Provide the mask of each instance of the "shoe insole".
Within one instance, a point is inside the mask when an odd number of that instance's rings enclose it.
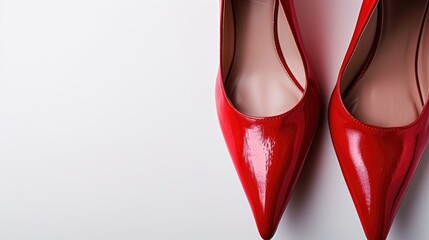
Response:
[[[366,123],[383,127],[403,126],[411,123],[416,120],[427,100],[429,78],[428,73],[429,53],[428,55],[429,25],[427,16],[427,5],[429,0],[380,0],[372,20],[378,21],[378,37],[374,54],[365,72],[354,80],[343,94],[344,103],[351,114],[358,119]]]
[[[295,106],[303,95],[303,88],[305,88],[305,73],[300,55],[287,21],[285,13],[278,0],[232,0],[235,23],[235,49],[234,56],[229,75],[226,81],[226,91],[233,105],[241,112],[248,115],[262,117],[277,115],[286,112]],[[285,56],[286,61],[291,65],[297,76],[299,83],[295,83],[288,74],[280,59],[276,46],[275,31],[278,31],[280,41],[281,49],[288,52],[288,56]],[[274,28],[276,19],[278,27]]]

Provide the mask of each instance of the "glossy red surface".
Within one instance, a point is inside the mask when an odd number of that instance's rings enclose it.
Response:
[[[302,50],[302,44],[292,2],[286,0],[281,2],[285,10],[296,40],[303,58],[307,75],[307,87],[301,100],[292,110],[277,116],[263,118],[247,116],[239,112],[230,102],[224,88],[224,75],[220,67],[216,84],[216,101],[219,120],[226,144],[253,212],[261,237],[269,240],[274,234],[288,202],[302,168],[318,124],[320,112],[320,99],[319,92],[314,75],[310,68],[305,54]],[[221,1],[221,20],[222,18],[223,1]],[[221,26],[221,49],[223,32]]]
[[[340,93],[340,81],[365,26],[377,3],[377,0],[364,0],[352,40],[341,69],[337,83],[334,89],[330,103],[329,114],[329,119],[331,134],[335,150],[345,179],[368,240],[380,240],[386,238],[399,206],[409,184],[428,143],[429,112],[426,104],[418,119],[409,125],[401,127],[379,127],[366,124],[354,118],[347,110],[343,103]]]

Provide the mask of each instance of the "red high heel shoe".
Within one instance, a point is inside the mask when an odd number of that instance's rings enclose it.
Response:
[[[290,197],[302,167],[317,126],[320,110],[320,98],[314,75],[303,51],[292,0],[261,0],[257,1],[243,0],[221,0],[221,24],[220,67],[216,85],[216,101],[219,120],[227,146],[253,212],[261,237],[269,240],[274,234]]]
[[[428,144],[429,136],[429,113],[428,109],[429,71],[427,67],[429,63],[429,35],[428,0],[364,0],[352,40],[341,69],[330,103],[329,114],[332,139],[343,173],[367,237],[371,240],[386,239],[397,210],[421,158]]]

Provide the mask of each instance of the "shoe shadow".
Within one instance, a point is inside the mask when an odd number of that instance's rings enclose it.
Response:
[[[320,157],[326,145],[326,140],[330,137],[325,135],[329,133],[327,126],[327,116],[326,112],[329,98],[332,87],[335,82],[334,79],[330,79],[333,75],[329,72],[332,66],[330,66],[331,58],[329,52],[331,37],[322,33],[330,27],[321,19],[326,19],[328,12],[319,10],[326,8],[324,6],[328,0],[323,1],[317,0],[302,0],[300,1],[295,1],[297,13],[306,52],[312,67],[315,73],[320,90],[321,98],[321,114],[317,132],[314,137],[313,142],[308,154],[300,176],[294,191],[293,196],[290,201],[287,208],[287,214],[294,219],[295,223],[299,222],[300,217],[305,223],[305,214],[302,210],[306,208],[311,202],[311,193],[314,189],[316,180],[323,160]]]
[[[284,225],[293,223],[295,227],[303,227],[304,229],[309,216],[308,210],[314,203],[314,197],[317,197],[314,193],[318,185],[318,181],[322,178],[322,165],[330,164],[325,161],[333,161],[337,159],[330,159],[323,157],[330,155],[329,151],[334,151],[329,135],[327,115],[328,104],[330,96],[337,79],[338,72],[350,41],[361,4],[361,0],[352,0],[348,1],[338,0],[301,0],[295,2],[296,11],[299,24],[307,55],[318,81],[322,100],[322,111],[319,126],[302,171],[294,191],[293,196],[287,207],[286,213],[291,221],[283,221]],[[291,229],[290,227],[282,226],[287,229]]]

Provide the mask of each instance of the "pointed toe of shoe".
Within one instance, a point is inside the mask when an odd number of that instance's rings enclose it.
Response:
[[[263,226],[262,228],[258,227],[258,230],[260,235],[263,240],[268,240],[272,239],[276,231],[276,229],[277,227],[273,229],[274,228],[270,228]]]
[[[262,144],[260,148],[253,144],[252,149],[246,149],[247,158],[233,160],[235,165],[252,210],[259,233],[262,239],[271,239],[275,233],[277,229],[287,204],[291,196],[300,171],[305,159],[293,158],[289,157],[293,154],[291,150],[283,147],[274,147],[277,144],[281,144],[282,141],[274,142]],[[271,159],[268,152],[272,152]],[[273,149],[267,150],[270,145]],[[247,166],[242,165],[244,161]]]
[[[305,159],[309,145],[300,145],[311,140],[312,136],[306,136],[296,128],[295,124],[288,122],[275,121],[266,121],[260,124],[253,123],[248,126],[243,128],[242,134],[235,133],[233,139],[228,139],[229,133],[225,134],[229,151],[250,205],[260,234],[263,239],[271,239],[275,232],[288,202],[291,196]]]
[[[386,239],[397,210],[406,190],[416,166],[417,160],[412,156],[404,156],[403,148],[398,146],[399,151],[390,150],[389,153],[384,152],[379,141],[365,141],[356,136],[358,132],[354,131],[350,139],[337,140],[336,142],[341,141],[348,145],[348,149],[347,153],[342,153],[342,150],[338,150],[338,159],[340,163],[342,172],[350,192],[366,236],[370,240],[382,240]],[[397,158],[392,156],[397,154]],[[366,150],[361,149],[365,146]],[[375,146],[373,148],[368,146]]]
[[[263,217],[258,218],[260,219],[256,218],[257,227],[260,235],[262,239],[267,240],[268,240],[272,239],[276,231],[280,221],[280,219],[276,220],[274,220],[271,218]]]
[[[352,117],[343,106],[340,101],[336,99],[334,93],[329,112],[329,119],[331,134],[335,150],[345,179],[353,200],[366,235],[369,240],[382,240],[386,238],[397,211],[426,147],[428,141],[426,121],[421,121],[409,126],[398,128],[381,128],[368,125]]]
[[[368,225],[363,225],[364,227],[365,234],[368,240],[384,240],[386,239],[390,229],[390,225],[388,228],[381,228],[380,226],[384,226],[383,222],[384,222],[388,219],[386,219],[382,216],[376,216],[378,217],[374,217],[371,219],[364,220],[364,222]],[[376,224],[373,223],[378,221],[380,225]]]
[[[216,101],[219,120],[222,131],[227,147],[252,210],[260,234],[263,239],[271,239],[275,232],[285,209],[302,168],[317,127],[320,113],[319,96],[317,88],[313,85],[309,85],[307,92],[299,103],[289,112],[276,116],[263,118],[246,116],[237,111],[228,100],[221,84],[222,80],[218,80],[216,96]]]

